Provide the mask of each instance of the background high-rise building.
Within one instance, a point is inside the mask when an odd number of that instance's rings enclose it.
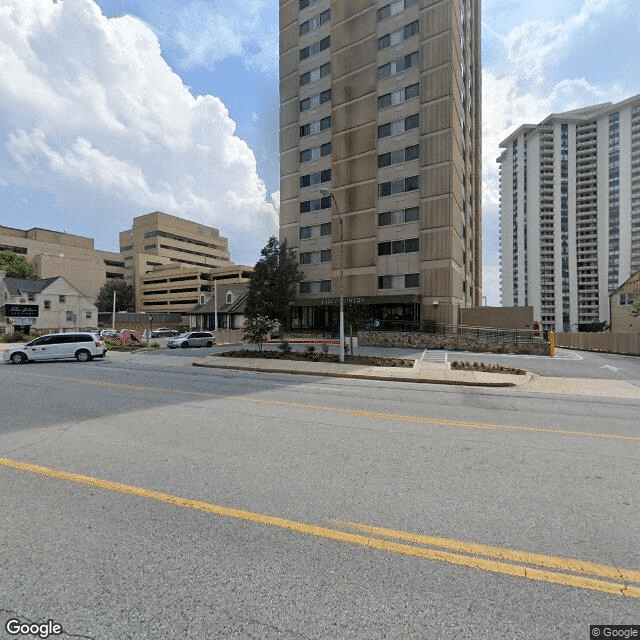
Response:
[[[0,251],[8,251],[22,256],[36,267],[38,278],[54,278],[60,276],[91,299],[95,299],[99,291],[106,282],[124,279],[126,271],[123,258],[118,253],[94,249],[94,238],[75,235],[64,232],[40,228],[33,228],[26,230],[0,226]]]
[[[294,247],[305,275],[293,320],[303,326],[324,327],[331,323],[332,302],[340,295],[366,299],[374,317],[410,321],[430,319],[457,323],[460,308],[481,303],[480,0],[280,0],[281,193],[280,237]]]
[[[135,291],[136,311],[153,311],[162,292],[158,290],[153,293],[153,304],[145,305],[145,297],[142,290],[143,276],[154,268],[163,265],[170,265],[191,269],[191,273],[182,275],[185,281],[191,280],[199,269],[209,269],[213,267],[227,266],[231,264],[227,238],[221,236],[218,229],[160,212],[155,212],[134,217],[132,228],[119,233],[120,253],[127,269],[125,277],[128,283],[133,285]],[[184,286],[181,293],[178,288],[171,289],[173,294],[190,293],[176,298],[176,303],[185,308],[199,304],[200,290],[191,284]],[[174,283],[179,281],[180,275],[174,275]],[[169,295],[165,286],[164,294]]]
[[[505,149],[500,158],[501,292],[503,306],[531,305],[545,330],[575,331],[600,322],[609,322],[609,294],[640,268],[640,95],[614,105],[609,103],[552,115],[537,125],[523,125],[500,145]]]

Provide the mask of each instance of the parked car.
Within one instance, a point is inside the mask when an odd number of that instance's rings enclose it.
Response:
[[[169,348],[208,347],[212,347],[215,343],[215,335],[210,332],[200,331],[184,332],[176,337],[170,338],[167,344]]]
[[[151,338],[166,337],[171,337],[179,335],[179,332],[173,329],[168,328],[164,327],[160,327],[151,331]]]
[[[22,364],[34,360],[47,360],[76,359],[81,362],[86,362],[95,357],[104,357],[107,351],[105,343],[96,333],[84,332],[75,332],[71,333],[55,333],[44,335],[24,345],[14,347],[5,351],[3,358],[6,363]]]
[[[103,338],[118,338],[120,334],[119,335],[119,331],[110,329],[104,329],[99,332],[100,337]]]

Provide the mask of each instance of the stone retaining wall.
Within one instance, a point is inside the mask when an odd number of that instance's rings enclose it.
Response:
[[[451,351],[463,351],[493,353],[510,353],[544,355],[550,355],[550,348],[549,343],[542,341],[530,343],[501,343],[457,337],[447,337],[429,334],[392,332],[358,332],[358,346],[371,346],[405,348],[440,349]]]

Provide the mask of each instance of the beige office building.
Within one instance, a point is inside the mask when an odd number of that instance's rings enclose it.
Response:
[[[94,249],[94,239],[58,231],[39,228],[24,230],[0,226],[0,251],[7,250],[22,256],[29,262],[35,265],[38,276],[43,279],[61,277],[91,299],[95,300],[99,291],[106,282],[123,279],[125,275],[125,264],[119,253]]]
[[[280,0],[281,195],[280,237],[294,247],[305,276],[293,317],[300,327],[327,327],[339,295],[367,300],[372,316],[385,320],[413,321],[431,319],[457,324],[460,308],[481,304],[481,225],[480,0]]]
[[[121,232],[119,236],[120,253],[128,270],[127,281],[135,287],[136,312],[150,311],[159,306],[169,306],[168,300],[161,304],[160,294],[150,295],[148,288],[143,296],[143,277],[157,267],[168,265],[177,270],[182,267],[186,271],[181,276],[178,272],[172,277],[193,280],[199,272],[215,267],[223,267],[231,264],[227,238],[221,236],[218,229],[160,212],[154,212],[134,218],[132,228]],[[199,303],[199,296],[192,291],[179,292],[179,287],[173,287],[175,303],[175,311],[191,308]]]

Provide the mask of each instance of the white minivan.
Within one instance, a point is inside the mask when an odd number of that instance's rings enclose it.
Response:
[[[24,345],[13,347],[5,351],[3,359],[6,363],[22,364],[32,360],[43,360],[76,359],[81,362],[86,362],[95,357],[104,357],[107,351],[105,343],[97,334],[89,332],[72,332],[68,333],[55,333],[44,335]]]

